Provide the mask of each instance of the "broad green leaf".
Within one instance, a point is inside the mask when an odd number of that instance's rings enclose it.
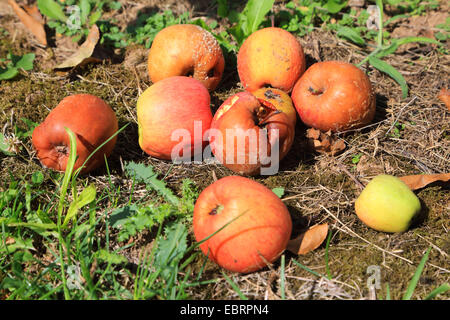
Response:
[[[365,41],[360,35],[360,34],[353,29],[349,27],[345,26],[340,26],[338,27],[337,36],[340,37],[345,38],[353,42],[358,45],[362,46],[365,45]]]
[[[32,174],[31,180],[33,184],[41,184],[44,180],[44,176],[42,172],[41,171],[37,171]]]
[[[19,72],[17,68],[13,67],[1,68],[0,66],[0,80],[7,80],[12,79],[16,76],[17,76]]]
[[[52,0],[37,0],[37,4],[40,12],[46,16],[53,19],[56,19],[62,22],[66,22],[67,19],[62,8],[56,1]]]
[[[440,42],[430,38],[424,37],[405,37],[403,38],[393,39],[391,44],[388,46],[382,49],[376,54],[375,53],[375,57],[380,58],[381,58],[390,54],[394,53],[397,49],[399,47],[402,45],[409,43],[415,42],[424,43],[430,43],[438,45],[442,45]]]
[[[0,242],[0,253],[11,253],[19,249],[26,250],[30,250],[35,249],[32,243],[33,239],[32,238],[26,239],[18,238],[14,238],[14,243],[4,246],[2,242]]]
[[[340,12],[347,4],[347,1],[332,0],[328,0],[326,4],[322,7],[325,9],[329,12],[333,14]]]
[[[102,14],[102,11],[100,10],[95,11],[93,14],[90,15],[89,20],[89,25],[91,26],[95,24],[100,18]]]
[[[124,264],[128,262],[127,258],[119,254],[102,249],[98,250],[95,255],[100,261],[109,263],[117,265],[120,264]]]
[[[90,13],[91,9],[90,3],[89,0],[81,0],[80,3],[80,15],[81,23],[83,26],[86,22]]]
[[[425,264],[428,259],[429,254],[431,250],[431,247],[429,247],[424,255],[421,260],[411,280],[405,293],[402,298],[402,300],[410,300],[416,287],[421,275],[424,268]]]
[[[35,58],[35,54],[33,53],[29,53],[22,56],[16,57],[19,59],[14,62],[15,67],[20,68],[21,68],[28,71],[29,70],[33,69],[33,63]]]
[[[228,1],[226,0],[218,0],[218,5],[217,12],[218,16],[223,18],[227,18],[228,14]]]
[[[91,184],[83,190],[80,194],[70,205],[67,212],[63,225],[64,228],[72,218],[77,214],[78,210],[85,206],[86,205],[94,201],[96,196],[96,192],[95,185]]]
[[[247,31],[250,32],[245,35],[247,36],[256,31],[257,31],[259,26],[264,19],[267,13],[270,11],[274,4],[274,0],[249,0],[244,10],[245,14],[247,18]]]
[[[408,93],[408,87],[406,81],[399,71],[398,71],[393,67],[387,63],[373,56],[369,57],[369,63],[374,67],[380,71],[385,73],[395,80],[401,87],[402,93],[402,97],[403,99],[407,97]]]
[[[273,188],[272,191],[273,192],[280,198],[284,195],[285,189],[281,187],[276,187],[278,188]]]

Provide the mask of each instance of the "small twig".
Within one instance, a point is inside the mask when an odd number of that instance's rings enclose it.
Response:
[[[366,187],[352,174],[349,171],[343,164],[339,163],[338,164],[339,168],[345,173],[357,184],[361,191]]]
[[[398,121],[402,114],[404,109],[410,105],[417,99],[417,96],[414,96],[407,104],[403,106],[398,114],[397,118],[395,120],[392,124],[391,126],[385,134],[386,137],[388,134],[393,128]]]

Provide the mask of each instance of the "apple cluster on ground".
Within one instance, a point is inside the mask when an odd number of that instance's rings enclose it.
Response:
[[[297,38],[283,29],[271,27],[256,31],[245,40],[237,55],[237,69],[244,90],[227,98],[213,116],[210,105],[210,93],[220,84],[225,62],[220,46],[212,34],[198,26],[186,24],[167,27],[157,34],[148,55],[148,73],[153,84],[140,95],[137,101],[139,144],[143,151],[153,157],[168,160],[188,155],[193,158],[209,144],[214,155],[223,165],[239,175],[222,178],[209,186],[201,193],[194,208],[193,224],[196,241],[205,240],[200,247],[204,254],[223,268],[233,271],[246,273],[258,270],[275,261],[286,248],[291,235],[292,223],[288,209],[272,191],[261,184],[245,177],[259,175],[264,168],[282,160],[294,143],[297,114],[305,125],[323,131],[337,132],[363,127],[373,120],[375,113],[375,95],[370,81],[364,72],[352,64],[338,61],[328,61],[315,63],[307,69],[303,49]],[[79,94],[64,98],[61,102],[33,132],[32,143],[43,166],[60,171],[66,168],[70,143],[65,127],[70,128],[77,136],[77,158],[75,169],[82,167],[81,173],[87,173],[101,166],[114,149],[116,136],[90,157],[91,153],[115,133],[118,129],[117,119],[112,109],[100,98],[87,94]],[[395,177],[383,175],[372,179],[355,202],[356,215],[369,227],[383,232],[404,232],[421,209],[419,198],[401,181]],[[259,137],[266,137],[255,144],[246,139],[243,146],[236,145],[236,137],[227,135],[227,130],[235,130]],[[269,155],[274,145],[279,147],[278,156],[269,160],[261,156],[264,149]],[[191,138],[180,147],[175,132],[188,134]],[[243,156],[244,161],[237,161],[238,154]]]

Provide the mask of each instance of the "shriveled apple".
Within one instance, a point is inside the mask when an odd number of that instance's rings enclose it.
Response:
[[[294,127],[295,127],[297,119],[297,113],[295,109],[292,101],[289,95],[285,92],[279,89],[273,88],[263,87],[251,93],[259,99],[267,101],[273,105],[277,109],[285,113],[290,120]]]
[[[280,28],[272,27],[268,27],[257,31],[251,34],[243,43],[238,53],[237,60],[238,73],[242,84],[246,90],[252,92],[262,87],[271,87],[280,89],[288,93],[291,91],[296,82],[305,70],[305,58],[302,46],[295,37],[287,31]]]
[[[271,190],[259,183],[244,177],[236,176],[228,176],[215,182],[202,191],[196,202],[194,210],[193,221],[194,234],[198,242],[212,236],[200,245],[201,250],[210,259],[225,269],[235,272],[248,273],[258,270],[275,261],[286,248],[292,231],[292,223],[290,215],[285,205]]]
[[[294,137],[294,127],[286,114],[272,105],[267,101],[258,99],[249,92],[240,92],[228,98],[219,108],[215,114],[211,124],[211,130],[209,138],[211,149],[218,161],[228,168],[237,173],[245,175],[272,174],[276,173],[279,163],[291,148]]]
[[[32,136],[32,143],[38,158],[43,166],[59,171],[65,171],[68,159],[70,148],[70,142],[69,137],[64,128],[66,127],[72,130],[76,135],[77,157],[74,168],[76,170],[81,166],[93,151],[112,136],[118,129],[118,122],[115,114],[111,107],[98,97],[88,94],[76,94],[65,98],[51,111],[43,122],[34,129]],[[113,150],[118,136],[115,136],[92,156],[79,173],[87,173],[99,167],[104,164],[104,156],[109,156]]]
[[[164,79],[147,88],[137,100],[137,113],[139,140],[139,144],[143,151],[154,157],[167,160],[188,159],[202,152],[207,143],[206,131],[210,128],[212,117],[209,92],[201,82],[192,78],[181,76],[177,76]]]
[[[220,82],[224,69],[225,63],[222,51],[219,44],[212,34],[197,25],[187,24],[179,24],[166,27],[157,34],[154,39],[148,55],[148,71],[151,81],[155,83],[163,79],[174,76],[190,76],[202,82],[206,87],[210,91],[214,90]]]
[[[368,124],[373,120],[375,113],[375,96],[369,79],[365,73],[355,66],[349,63],[337,61],[327,61],[314,64],[305,72],[295,85],[291,96],[297,111],[301,119],[306,125],[325,132],[329,130],[336,132],[358,128]]]

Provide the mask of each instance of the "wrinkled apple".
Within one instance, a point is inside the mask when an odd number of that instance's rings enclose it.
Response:
[[[258,270],[275,261],[286,248],[292,231],[292,223],[290,215],[285,205],[271,190],[259,183],[244,177],[236,176],[229,176],[218,180],[204,189],[198,198],[194,208],[193,223],[194,233],[197,241],[201,241],[212,235],[211,237],[200,245],[201,250],[210,259],[225,269],[235,272],[247,273]]]
[[[242,84],[246,90],[252,92],[262,87],[268,86],[280,89],[288,93],[291,91],[296,82],[305,70],[305,58],[302,46],[295,37],[287,31],[280,28],[272,27],[268,27],[257,31],[251,34],[243,43],[238,53],[237,60],[238,73]]]
[[[285,92],[279,89],[273,88],[269,88],[265,87],[257,90],[251,93],[258,99],[267,101],[273,105],[277,109],[285,113],[290,120],[294,127],[295,127],[297,119],[297,113],[294,107],[291,99],[289,95]]]
[[[337,61],[327,61],[314,64],[304,73],[295,85],[291,97],[294,103],[296,109],[302,121],[308,126],[325,132],[330,130],[335,132],[358,128],[368,124],[373,120],[375,113],[375,96],[369,79],[363,71],[350,63]]]
[[[151,81],[155,83],[163,79],[174,76],[191,76],[204,84],[208,90],[212,91],[216,88],[220,81],[224,70],[225,63],[222,51],[219,44],[212,34],[197,25],[187,24],[180,24],[167,27],[157,33],[154,39],[148,55],[148,70]]]
[[[193,78],[181,76],[176,76],[161,80],[146,89],[138,99],[137,104],[137,113],[139,140],[139,144],[143,151],[150,155],[160,159],[170,160],[189,159],[193,156],[201,154],[207,143],[206,131],[210,128],[212,117],[209,92],[201,82]]]
[[[212,152],[219,162],[234,172],[244,175],[273,174],[277,172],[279,163],[291,148],[293,142],[295,130],[288,116],[265,100],[259,100],[252,94],[245,91],[236,94],[226,99],[216,112],[212,121],[209,139]]]
[[[403,232],[407,230],[412,222],[414,217],[421,211],[421,205],[420,201],[414,193],[410,190],[406,184],[396,177],[388,175],[379,175],[372,179],[360,194],[355,203],[355,210],[358,217],[362,221],[368,226],[376,230],[386,232]]]
[[[32,136],[32,143],[38,158],[43,166],[59,171],[65,171],[68,159],[70,148],[70,142],[69,137],[64,128],[67,127],[73,131],[76,135],[77,159],[75,163],[74,170],[78,169],[85,161],[93,151],[113,135],[118,129],[118,122],[115,114],[111,107],[98,97],[88,94],[76,94],[65,98],[51,111],[43,122],[34,129]],[[87,173],[95,169],[104,164],[104,156],[110,156],[117,140],[117,136],[115,136],[91,157],[79,173]]]

